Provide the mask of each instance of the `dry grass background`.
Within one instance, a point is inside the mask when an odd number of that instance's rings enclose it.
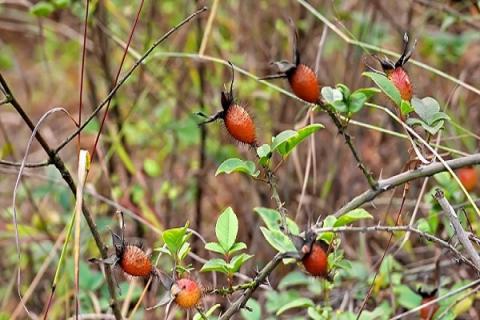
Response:
[[[218,164],[229,156],[240,154],[242,158],[255,159],[247,147],[235,144],[219,124],[208,126],[205,148],[200,146],[200,134],[192,115],[203,103],[207,112],[220,109],[220,92],[230,76],[228,68],[220,64],[187,58],[164,57],[154,53],[121,89],[113,103],[87,184],[85,201],[94,213],[100,230],[108,243],[108,227],[115,228],[114,208],[102,199],[106,198],[142,217],[148,225],[161,229],[182,225],[187,221],[207,239],[212,241],[214,223],[219,213],[227,206],[233,207],[240,220],[240,238],[256,256],[242,271],[251,276],[255,265],[264,265],[274,254],[259,231],[260,221],[252,209],[258,206],[274,207],[268,187],[240,175],[213,176]],[[415,59],[478,88],[480,84],[480,10],[474,1],[346,1],[311,1],[312,5],[342,31],[361,41],[399,52],[403,32],[407,31],[418,40]],[[29,14],[30,1],[0,1],[0,70],[32,119],[37,119],[53,106],[63,106],[77,118],[83,6],[72,0],[71,9],[59,10],[48,17],[39,19]],[[269,61],[291,56],[287,17],[292,17],[298,24],[302,61],[314,67],[324,24],[298,2],[283,1],[220,1],[204,54],[234,62],[238,66],[258,76],[270,73]],[[305,195],[301,195],[311,143],[303,143],[278,171],[278,189],[291,216],[301,225],[333,212],[368,186],[343,140],[325,113],[314,113],[314,122],[327,126],[314,137],[315,160],[309,173]],[[22,241],[23,291],[28,287],[70,216],[74,200],[53,168],[26,169],[17,204]],[[83,114],[85,118],[106,94],[122,54],[122,45],[126,39],[137,8],[137,1],[96,1],[90,19]],[[448,114],[465,132],[449,124],[443,134],[441,144],[466,154],[478,152],[480,96],[422,68],[409,63],[408,68],[417,96],[434,96],[443,107],[448,100]],[[238,98],[256,118],[261,142],[282,131],[305,124],[307,108],[299,102],[238,73],[235,87]],[[347,44],[329,28],[320,58],[318,77],[322,86],[343,83],[352,88],[370,86],[369,80],[361,76],[366,61],[376,63],[362,47]],[[16,258],[11,215],[11,197],[17,169],[0,164],[0,247],[2,252],[0,280],[2,309],[7,320],[18,303],[14,282]],[[387,177],[401,172],[408,158],[408,142],[404,139],[351,123],[348,128],[365,162],[376,177]],[[213,1],[147,1],[126,62],[131,66],[136,52],[142,53],[151,42],[196,8]],[[9,105],[0,105],[0,145],[3,160],[19,161],[23,155],[30,132]],[[437,248],[416,239],[397,256],[411,281],[432,282],[431,266],[439,252]],[[348,259],[371,265],[382,253],[388,235],[368,233],[342,236],[342,246]],[[208,16],[208,12],[166,41],[158,51],[197,53]],[[401,190],[386,193],[367,206],[377,222],[396,213],[401,199]],[[54,147],[75,129],[62,115],[54,115],[40,131]],[[34,313],[42,313],[56,266],[53,262],[46,270],[28,304]],[[385,113],[366,107],[353,120],[398,132],[403,132]],[[144,224],[129,219],[126,232],[132,237],[143,239],[147,248],[161,245],[159,236]],[[411,183],[403,222],[408,223],[422,184],[421,180]],[[442,275],[454,281],[474,277],[466,266],[442,268]],[[76,170],[77,147],[75,139],[60,154],[72,171]],[[82,237],[82,257],[84,261],[97,253],[86,229]],[[91,149],[99,120],[82,135],[81,146]],[[35,142],[28,162],[43,161],[47,156]],[[52,307],[54,316],[63,319],[65,302],[59,297]],[[275,285],[291,267],[281,267],[269,280]],[[464,319],[479,319],[478,302],[464,315]],[[331,301],[337,301],[355,284],[346,282]],[[94,301],[102,295],[100,287],[85,293]],[[418,217],[427,216],[431,206],[424,200]],[[203,257],[209,257],[197,241],[194,252]],[[196,191],[202,187],[201,208],[196,205]],[[375,297],[377,302],[390,297],[386,290]],[[378,96],[375,102],[392,107],[387,99]],[[205,165],[200,169],[200,155],[205,154]],[[278,86],[288,89],[285,81],[277,81]],[[146,302],[153,303],[157,298],[152,294]],[[211,279],[200,275],[207,286]],[[153,313],[145,313],[144,317],[154,319]],[[260,291],[257,296],[261,302],[264,296]],[[431,179],[428,189],[436,183]]]

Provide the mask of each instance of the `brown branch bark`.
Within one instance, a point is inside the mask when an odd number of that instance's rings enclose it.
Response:
[[[76,185],[69,170],[68,170],[63,161],[50,147],[39,131],[35,131],[35,137],[49,157],[49,161],[53,164],[60,173],[64,181],[66,182],[74,197],[76,197]],[[5,91],[9,102],[25,122],[32,132],[35,130],[35,126],[32,121],[23,108],[14,96],[2,74],[0,74],[0,84]],[[86,206],[82,204],[82,210],[90,230],[103,259],[108,257],[107,247],[103,242],[90,212]],[[115,316],[118,319],[122,319],[121,314],[116,297],[115,287],[110,267],[106,265],[106,276],[109,292],[112,299],[111,305]]]

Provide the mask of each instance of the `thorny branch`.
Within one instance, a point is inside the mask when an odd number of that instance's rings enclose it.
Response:
[[[0,84],[7,94],[10,103],[19,114],[23,120],[35,135],[36,140],[38,141],[49,157],[49,161],[53,164],[60,173],[63,179],[67,184],[75,198],[76,195],[76,185],[69,170],[68,170],[63,161],[50,147],[39,131],[35,131],[35,126],[32,121],[18,101],[15,98],[2,74],[0,74]],[[94,222],[91,214],[88,208],[84,205],[82,205],[82,210],[90,230],[103,259],[107,259],[107,248],[103,242]],[[112,299],[112,309],[117,319],[121,319],[121,313],[117,302],[114,284],[110,267],[106,266],[106,276],[109,292]],[[52,287],[52,291],[56,290]]]
[[[477,252],[475,248],[471,242],[468,235],[463,228],[454,209],[453,208],[445,197],[443,192],[438,188],[434,196],[446,214],[455,231],[456,236],[460,242],[463,246],[468,255],[475,265],[478,271],[480,268],[480,257]]]
[[[207,7],[204,7],[193,13],[171,29],[161,37],[155,41],[151,47],[139,58],[125,74],[117,83],[112,89],[105,99],[99,104],[81,126],[73,133],[68,137],[54,150],[55,154],[61,150],[84,129],[107,103],[108,103],[120,88],[132,74],[160,44],[184,25],[197,16],[207,10]]]
[[[358,166],[367,180],[370,187],[374,191],[378,189],[378,183],[375,179],[370,171],[362,161],[358,152],[353,144],[351,136],[346,131],[345,127],[337,116],[333,110],[326,106],[322,103],[318,104],[330,117],[337,128],[339,133],[344,137],[345,142],[348,146],[352,154],[356,161]]]
[[[393,188],[413,180],[433,175],[448,170],[442,163],[433,163],[414,170],[410,170],[386,179],[379,180],[377,190],[371,189],[358,196],[341,208],[334,214],[338,217],[374,199],[382,193]],[[391,233],[402,232],[408,232],[416,234],[445,248],[452,252],[458,260],[468,265],[478,272],[480,272],[480,267],[473,261],[464,256],[461,252],[448,242],[433,235],[421,231],[411,226],[385,226],[353,227],[321,228],[317,225],[312,226],[311,230],[317,233],[324,232],[332,232],[336,233],[349,232],[387,232]],[[228,308],[226,312],[220,319],[227,319],[244,307],[246,303],[258,286],[247,284],[248,288],[238,300]],[[475,154],[452,160],[446,161],[446,164],[453,170],[472,165],[480,164],[480,154]],[[282,258],[278,258],[279,254],[271,262],[270,261],[253,281],[256,281],[260,275],[264,280],[277,267]],[[279,197],[273,180],[269,180],[269,184],[272,188],[273,197],[280,209],[284,207]],[[286,215],[282,215],[286,220]]]
[[[75,197],[76,194],[76,185],[70,172],[65,165],[62,159],[58,156],[58,152],[70,142],[74,137],[78,135],[103,107],[107,104],[117,91],[126,81],[140,64],[152,53],[154,49],[172,34],[196,16],[208,9],[203,7],[190,15],[177,25],[171,29],[154,43],[144,54],[127,72],[124,76],[110,92],[100,105],[96,108],[84,123],[70,136],[53,151],[39,131],[35,132],[35,137],[48,156],[48,163],[53,164],[60,173]],[[4,92],[6,97],[5,101],[11,104],[33,133],[35,129],[35,125],[11,91],[7,83],[2,74],[0,74],[0,84]],[[103,259],[107,259],[107,247],[103,242],[90,212],[86,206],[82,204],[82,210],[90,230]],[[111,305],[116,319],[122,319],[121,313],[117,303],[115,288],[110,267],[106,265],[106,276],[109,292],[112,299]]]
[[[252,282],[251,286],[246,290],[240,298],[232,304],[229,307],[225,312],[220,318],[220,320],[226,320],[231,319],[232,316],[243,308],[252,295],[255,291],[267,278],[272,271],[278,266],[281,261],[286,255],[285,253],[278,253],[257,275]]]
[[[378,181],[378,186],[376,190],[368,190],[354,198],[335,212],[334,215],[338,217],[375,199],[379,195],[384,192],[392,189],[407,182],[420,178],[432,176],[441,172],[447,171],[447,168],[441,163],[433,163],[428,165],[422,166],[417,169],[404,172],[386,179],[382,179]],[[463,157],[456,159],[446,161],[446,164],[453,170],[468,166],[480,164],[480,153]]]

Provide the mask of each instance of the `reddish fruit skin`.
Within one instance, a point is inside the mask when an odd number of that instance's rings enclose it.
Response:
[[[242,107],[236,104],[232,104],[234,105],[229,106],[224,118],[224,122],[227,130],[233,138],[243,143],[253,145],[256,141],[256,132],[255,125],[252,119],[246,110]]]
[[[132,276],[147,277],[152,273],[152,264],[148,256],[143,250],[138,247],[131,245],[127,245],[124,249],[120,262],[121,267],[124,272]]]
[[[439,306],[435,303],[433,304],[421,309],[420,312],[420,316],[422,320],[432,320],[435,313],[439,308]],[[423,298],[421,305],[422,303],[422,305],[427,303],[435,299],[434,295],[433,297],[427,297]]]
[[[320,91],[316,75],[311,68],[303,64],[299,64],[288,76],[288,80],[292,89],[296,96],[300,98],[305,101],[312,103],[318,103],[320,95]]]
[[[178,280],[175,284],[176,288],[174,289],[178,292],[175,293],[175,303],[180,307],[184,309],[189,309],[195,307],[199,302],[201,298],[201,290],[199,286],[195,281],[185,278]]]
[[[328,273],[328,257],[326,251],[323,249],[321,243],[320,245],[318,241],[313,244],[311,251],[305,255],[305,257],[301,260],[305,268],[311,275],[316,276],[323,277],[327,277]]]
[[[467,191],[471,191],[476,187],[477,183],[477,174],[475,168],[471,167],[466,167],[458,170],[457,174],[462,184],[465,188]]]
[[[396,68],[388,72],[387,71],[387,76],[394,85],[399,91],[402,99],[405,100],[410,101],[412,98],[412,85],[411,83],[408,75],[402,67],[396,67]]]

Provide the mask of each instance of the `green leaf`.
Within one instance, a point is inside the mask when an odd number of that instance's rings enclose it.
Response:
[[[439,130],[443,128],[444,122],[442,119],[441,121],[439,121],[434,125],[430,125],[423,123],[422,125],[423,129],[430,133],[432,135],[433,135],[437,134]]]
[[[215,174],[217,176],[222,173],[229,174],[233,172],[239,172],[244,173],[253,177],[257,177],[259,175],[259,171],[257,170],[254,162],[250,161],[246,161],[236,158],[231,158],[224,161],[218,168]]]
[[[368,99],[366,95],[364,93],[360,92],[354,92],[350,97],[348,101],[348,111],[354,113],[355,113],[361,110]]]
[[[346,103],[343,101],[336,101],[330,104],[336,111],[340,113],[344,113],[348,111],[348,107]]]
[[[401,113],[402,115],[406,115],[414,111],[413,107],[412,107],[410,102],[406,100],[402,100],[400,107]]]
[[[208,311],[204,313],[204,316],[207,317],[208,320],[209,318],[213,313],[214,312],[221,306],[220,304],[216,304],[211,307],[210,307]],[[198,313],[197,312],[193,318],[193,320],[202,320],[205,318],[200,314]]]
[[[443,112],[438,112],[434,114],[431,119],[430,124],[436,124],[434,123],[441,120],[450,121],[450,117],[446,114]]]
[[[280,231],[281,221],[281,213],[276,210],[268,208],[261,207],[257,207],[253,210],[259,214],[265,224],[269,230],[276,230]],[[298,235],[300,232],[299,228],[293,220],[287,217],[287,225],[290,232],[295,235]]]
[[[53,1],[55,6],[57,7],[55,8],[61,9],[65,8],[71,4],[71,0],[55,0]]]
[[[335,86],[341,91],[342,95],[342,99],[344,100],[348,100],[351,94],[351,92],[349,88],[345,85],[340,83]]]
[[[321,92],[322,96],[328,105],[332,106],[336,111],[341,112],[347,112],[347,106],[345,102],[350,95],[350,90],[344,84],[339,84],[336,86],[340,89],[334,89],[330,87],[322,87]]]
[[[144,169],[148,176],[149,175],[151,177],[158,177],[161,173],[160,165],[154,160],[148,158],[144,160]]]
[[[286,252],[292,252],[297,250],[292,242],[285,234],[278,230],[270,230],[264,227],[260,227],[262,233],[269,244],[279,252],[283,253]]]
[[[229,273],[229,266],[227,262],[222,259],[216,258],[214,259],[208,260],[203,266],[200,271],[203,272],[213,272],[211,271],[219,272],[227,274]]]
[[[301,142],[310,135],[324,127],[323,125],[319,124],[311,124],[301,129],[296,132],[291,130],[284,131],[272,139],[272,151],[276,151],[280,153],[284,158]]]
[[[180,260],[184,260],[189,253],[190,253],[191,249],[190,244],[188,242],[184,242],[180,249],[179,249],[178,253],[178,257]]]
[[[430,97],[426,97],[422,99],[421,99],[414,97],[411,102],[413,107],[415,111],[420,117],[420,118],[428,124],[431,124],[431,120],[432,118],[440,109],[439,103],[434,99]]]
[[[50,3],[45,1],[41,1],[30,7],[30,13],[36,16],[40,17],[44,17],[48,16],[55,11],[55,9],[54,5]]]
[[[313,307],[308,307],[307,312],[308,315],[311,319],[316,320],[325,320],[329,318],[326,318],[321,314]]]
[[[362,75],[367,77],[371,79],[397,106],[401,106],[401,96],[399,91],[398,90],[390,80],[385,76],[381,74],[373,72],[364,72]]]
[[[362,208],[357,208],[339,217],[336,222],[335,221],[334,227],[339,227],[347,225],[363,219],[373,219],[372,215]]]
[[[278,289],[282,290],[292,286],[307,285],[311,282],[311,278],[304,274],[304,273],[297,271],[293,271],[288,274],[284,277],[283,277],[278,285]]]
[[[426,123],[422,120],[417,118],[408,118],[406,121],[406,122],[408,125],[413,127],[414,126],[419,125],[424,126],[422,125]]]
[[[283,306],[276,312],[276,316],[278,316],[287,311],[294,308],[299,308],[312,307],[315,305],[311,299],[301,297],[291,301]]]
[[[259,303],[257,301],[253,299],[249,299],[246,305],[249,308],[243,308],[241,309],[241,313],[242,317],[246,320],[261,320],[262,313],[261,312],[261,307]]]
[[[237,236],[238,230],[238,220],[236,216],[231,207],[227,207],[219,217],[216,224],[215,230],[216,236],[220,244],[227,253],[234,244]]]
[[[417,220],[417,229],[423,232],[427,233],[432,234],[432,229],[431,231],[430,225],[426,219],[422,218],[421,218]]]
[[[205,249],[207,250],[221,254],[225,254],[226,251],[225,250],[219,243],[215,242],[210,242],[205,245]]]
[[[230,255],[241,250],[243,250],[247,248],[247,245],[245,243],[241,242],[237,242],[232,246],[228,252],[229,256]]]
[[[321,90],[321,94],[324,99],[328,104],[332,104],[337,101],[343,101],[343,97],[344,98],[341,90],[332,88],[330,87],[323,87]]]
[[[168,249],[173,256],[177,255],[178,252],[186,241],[188,240],[187,231],[187,226],[183,226],[185,227],[174,228],[166,230],[163,232],[162,237]]]
[[[269,144],[263,144],[263,145],[257,148],[257,154],[260,158],[269,157],[267,158],[271,157],[271,148]]]
[[[254,256],[252,255],[251,255],[243,253],[234,257],[233,257],[229,264],[229,271],[232,273],[238,272],[243,264],[248,260]]]
[[[358,89],[353,93],[362,93],[369,98],[370,98],[376,94],[381,92],[382,91],[377,88],[373,87],[370,87],[366,88],[362,88]]]
[[[281,145],[297,135],[297,132],[294,130],[286,130],[284,131],[283,131],[276,136],[272,138],[272,141],[271,150],[274,151]]]
[[[259,158],[259,163],[263,166],[265,167],[270,159],[272,155],[271,149],[270,145],[266,144],[263,144],[263,145],[257,148],[257,154]]]
[[[422,299],[420,295],[416,294],[412,289],[405,285],[398,285],[393,287],[393,291],[395,295],[397,298],[397,302],[403,307],[408,309],[412,309],[420,305]]]
[[[327,228],[330,227],[334,227],[335,224],[337,220],[336,216],[330,215],[323,220],[323,222],[322,226]],[[334,233],[332,232],[322,232],[324,233],[320,233],[317,237],[317,240],[323,240],[328,243],[330,243],[334,237]]]

